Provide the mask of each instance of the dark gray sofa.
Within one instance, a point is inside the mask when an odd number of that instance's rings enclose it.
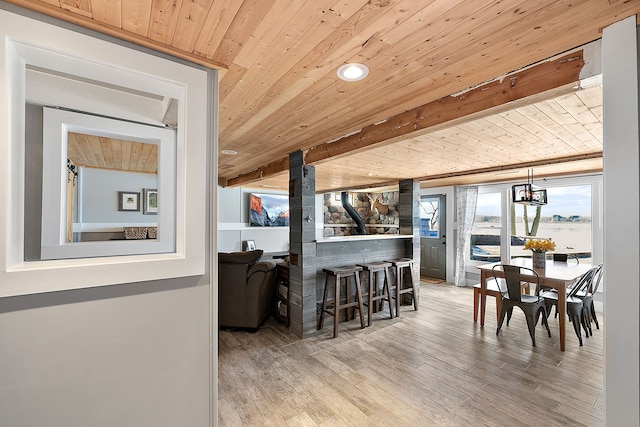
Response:
[[[219,325],[223,327],[235,327],[257,329],[264,320],[273,312],[275,304],[276,280],[275,261],[259,261],[264,251],[260,250],[226,253],[218,253]]]

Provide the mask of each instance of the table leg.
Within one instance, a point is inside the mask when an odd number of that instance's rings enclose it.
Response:
[[[565,351],[565,340],[566,318],[566,284],[562,283],[562,284],[558,286],[558,314],[560,341],[560,347],[561,351]]]
[[[488,273],[484,270],[481,270],[480,279],[481,286],[480,291],[480,326],[483,327],[485,322],[486,300],[486,285]]]

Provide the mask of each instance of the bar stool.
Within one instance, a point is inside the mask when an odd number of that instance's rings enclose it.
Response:
[[[400,297],[404,294],[411,294],[413,301],[414,309],[418,311],[418,296],[415,287],[413,275],[413,268],[414,260],[410,258],[400,258],[400,259],[385,261],[391,263],[394,268],[395,266],[396,280],[395,286],[396,312],[396,317],[399,317],[400,311]],[[405,288],[403,277],[406,270],[404,269],[408,269],[410,281],[409,286]]]
[[[368,280],[367,307],[368,315],[367,320],[370,327],[372,323],[373,306],[377,301],[381,301],[381,309],[386,299],[389,306],[390,318],[393,318],[393,312],[388,277],[389,277],[388,268],[392,266],[392,264],[388,262],[372,262],[374,263],[358,264],[364,270],[363,273],[368,273]],[[379,293],[378,280],[381,273],[384,273],[382,293]]]
[[[325,314],[334,316],[333,333],[333,338],[338,336],[339,310],[351,307],[356,307],[359,312],[361,325],[361,329],[365,328],[365,324],[363,312],[363,305],[360,286],[361,287],[359,274],[363,268],[359,266],[345,266],[347,267],[329,268],[322,269],[326,274],[324,294],[321,313],[318,328],[318,330],[322,330],[324,326],[324,320]],[[354,277],[356,292],[356,300],[349,302],[349,278]],[[345,293],[345,302],[341,304],[340,289],[343,282],[346,288]],[[330,278],[333,278],[334,297],[331,301],[329,298]]]

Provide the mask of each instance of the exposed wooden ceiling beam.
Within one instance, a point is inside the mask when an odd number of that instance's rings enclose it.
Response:
[[[491,111],[498,107],[548,91],[579,82],[581,71],[584,65],[583,50],[578,50],[561,57],[549,60],[476,87],[464,92],[440,99],[390,118],[383,122],[370,125],[358,132],[333,141],[321,144],[311,148],[305,153],[305,163],[310,165],[375,147],[391,143],[400,138],[406,138],[423,133],[437,126],[457,120]],[[227,180],[227,186],[237,186],[282,173],[288,169],[288,157],[268,164],[258,169]]]
[[[237,177],[226,180],[226,185],[222,186],[241,186],[244,184],[251,183],[267,177],[273,176],[288,170],[289,168],[289,158],[286,157],[266,165],[259,169]]]
[[[525,162],[515,164],[503,165],[492,167],[481,168],[470,170],[419,177],[414,178],[416,181],[425,182],[432,180],[480,174],[496,172],[500,172],[519,169],[530,168],[549,165],[586,160],[602,158],[604,152],[600,151],[595,153],[577,155],[551,159],[547,159],[535,161]]]

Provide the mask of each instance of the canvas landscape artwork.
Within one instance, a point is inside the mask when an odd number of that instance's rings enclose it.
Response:
[[[250,202],[249,221],[251,226],[273,227],[280,226],[289,226],[289,204],[288,196],[275,194],[264,194],[250,193]]]

